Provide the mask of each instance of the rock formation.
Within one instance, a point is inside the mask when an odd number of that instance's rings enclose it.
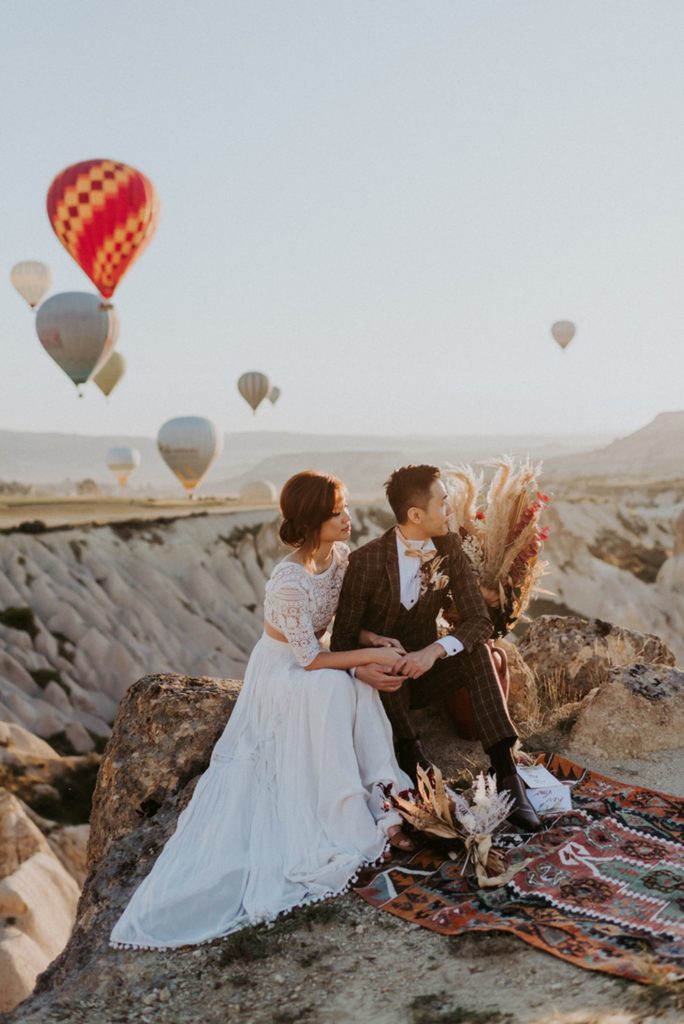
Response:
[[[576,699],[602,683],[609,669],[641,662],[670,666],[675,664],[674,654],[659,637],[639,632],[599,620],[588,621],[577,616],[544,615],[533,621],[517,648],[524,662],[542,684],[564,692],[568,700]]]
[[[234,681],[163,675],[144,677],[129,690],[121,703],[111,738],[103,758],[93,799],[88,861],[91,868],[105,856],[112,843],[140,826],[142,819],[153,817],[168,800],[175,797],[206,768],[212,749],[223,730],[239,693],[241,683]]]
[[[684,659],[684,588],[672,578],[674,568],[669,557],[673,547],[673,524],[684,500],[683,487],[663,487],[654,490],[631,488],[598,489],[601,493],[587,493],[582,483],[575,497],[565,492],[555,498],[545,517],[552,533],[544,548],[544,556],[551,565],[543,586],[552,594],[533,605],[532,616],[557,609],[560,614],[577,614],[584,617],[604,619],[644,633],[654,633],[661,637],[680,659]]]
[[[79,890],[78,886],[19,800],[0,787],[0,916],[3,920],[0,931],[0,1010],[9,1010],[31,993],[37,976],[63,948],[70,934],[75,915]]]
[[[618,756],[639,757],[647,753],[680,748],[684,740],[684,671],[661,664],[639,663],[607,670],[601,685],[582,702],[569,738],[570,746],[577,756]]]
[[[17,532],[0,536],[0,720],[20,724],[32,733],[49,740],[60,752],[80,754],[101,748],[109,734],[119,701],[133,681],[150,672],[181,672],[195,676],[242,677],[248,656],[262,629],[262,605],[265,583],[276,561],[286,553],[278,537],[276,511],[260,510],[163,521],[142,521],[50,531],[36,535]],[[361,541],[380,531],[374,511],[356,510],[356,538]]]

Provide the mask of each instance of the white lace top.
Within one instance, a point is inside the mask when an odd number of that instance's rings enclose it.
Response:
[[[264,619],[274,628],[286,636],[293,653],[299,664],[305,667],[313,661],[322,648],[315,634],[324,630],[328,627],[336,611],[345,570],[348,562],[349,548],[344,542],[335,542],[331,566],[316,576],[299,564],[285,560],[275,566],[265,589]]]

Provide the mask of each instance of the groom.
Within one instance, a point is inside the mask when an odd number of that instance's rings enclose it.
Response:
[[[492,626],[485,603],[458,536],[447,529],[447,492],[437,466],[413,465],[396,470],[386,484],[387,498],[398,524],[351,554],[335,618],[331,650],[342,651],[357,648],[362,628],[385,638],[396,638],[406,652],[393,670],[374,665],[356,669],[356,678],[379,690],[393,729],[399,765],[415,779],[417,764],[426,769],[430,763],[412,724],[411,710],[438,703],[463,685],[467,688],[477,732],[497,777],[498,788],[508,790],[516,802],[509,818],[517,826],[529,832],[541,829],[541,823],[526,796],[524,787],[516,772],[511,748],[518,736],[509,716],[486,641],[491,637]],[[453,602],[459,612],[459,624],[443,637],[438,639],[437,616]]]

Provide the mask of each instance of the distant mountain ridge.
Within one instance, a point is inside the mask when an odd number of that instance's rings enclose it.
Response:
[[[278,484],[297,469],[312,466],[343,474],[341,467],[365,464],[369,483],[385,479],[386,470],[404,462],[419,461],[460,462],[486,458],[506,452],[529,453],[541,459],[564,452],[592,448],[605,441],[605,437],[587,435],[580,437],[492,437],[464,436],[442,437],[312,434],[260,431],[225,434],[222,453],[203,486],[204,493],[233,494],[241,483],[249,479],[267,478]],[[105,455],[109,448],[124,445],[136,447],[142,455],[141,467],[131,479],[132,490],[143,488],[174,490],[173,478],[158,452],[155,438],[141,436],[49,434],[0,430],[0,481],[20,481],[28,484],[45,485],[91,478],[100,483],[110,484],[114,480],[105,467]],[[355,460],[354,453],[364,458]],[[359,493],[368,493],[365,486]]]
[[[558,456],[545,461],[545,475],[564,477],[604,477],[608,479],[649,480],[664,480],[684,477],[684,411],[670,411],[659,414],[644,427],[594,452]]]

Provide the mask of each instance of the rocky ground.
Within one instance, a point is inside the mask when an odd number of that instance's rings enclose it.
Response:
[[[678,993],[640,987],[582,972],[501,934],[445,939],[370,910],[353,894],[292,916],[271,929],[259,929],[197,950],[164,954],[110,951],[105,940],[112,922],[171,831],[233,703],[236,690],[225,678],[239,677],[259,630],[264,582],[280,552],[272,513],[261,511],[11,532],[0,537],[0,788],[0,848],[0,920],[0,976],[11,972],[19,999],[64,944],[75,914],[78,889],[86,874],[84,847],[93,779],[122,697],[123,702],[100,774],[90,834],[90,868],[68,949],[42,978],[35,996],[8,1021],[288,1021],[473,1022],[594,1021],[616,1012],[615,1023],[684,1019]],[[684,492],[676,486],[603,490],[598,484],[583,501],[557,495],[548,554],[554,563],[548,611],[585,611],[596,619],[553,615],[538,619],[519,645],[507,647],[512,669],[511,708],[531,748],[561,751],[614,777],[684,795],[684,674],[674,664],[684,653]],[[449,774],[478,770],[482,760],[478,743],[453,744],[444,716],[426,715],[422,728],[429,750]],[[386,528],[381,510],[358,509],[354,541],[361,542]],[[183,671],[189,676],[163,676],[129,687],[141,674]],[[52,900],[56,906],[54,928],[40,915]],[[608,625],[612,609],[628,629]],[[17,1001],[5,985],[3,1008]]]
[[[511,1024],[672,1022],[684,1018],[682,986],[646,987],[579,970],[503,934],[445,938],[373,910],[353,894],[300,910],[269,927],[261,926],[199,948],[171,952],[113,951],[106,943],[111,926],[171,832],[235,700],[237,684],[219,680],[157,675],[139,681],[124,698],[102,763],[94,801],[89,848],[89,872],[80,901],[75,929],[64,952],[40,978],[34,996],[1,1020],[8,1024],[70,1021],[97,1024],[122,1021],[269,1024],[273,1021],[360,1022]],[[671,743],[681,743],[681,726],[671,734],[669,750],[656,749],[662,721],[681,712],[684,674],[671,664],[673,655],[655,639],[608,629],[597,639],[595,623],[585,623],[585,645],[593,651],[592,680],[610,689],[614,719],[637,700],[643,738],[641,756],[634,758],[603,728],[603,742],[577,749],[576,738],[582,739],[582,714],[597,687],[570,703],[545,722],[549,746],[614,777],[684,795],[684,749]],[[451,774],[478,769],[482,758],[478,743],[454,741],[451,727],[442,712],[422,712],[421,732],[430,753]],[[537,646],[551,655],[572,646],[575,666],[586,666],[576,621],[563,633],[561,620],[549,619],[537,627]],[[634,675],[630,666],[612,664],[616,649],[631,645],[654,659]],[[529,665],[514,664],[514,698],[520,711],[536,707],[526,701]],[[545,724],[543,712],[537,705],[537,723]]]

